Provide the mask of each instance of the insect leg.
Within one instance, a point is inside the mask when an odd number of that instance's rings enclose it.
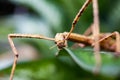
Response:
[[[93,23],[89,26],[91,27],[86,28],[88,29],[84,31],[86,32],[84,32],[83,35],[88,36],[92,33]]]
[[[68,39],[70,35],[74,29],[74,28],[80,17],[84,11],[90,3],[92,0],[86,0],[86,1],[83,5],[82,7],[77,14],[74,19],[72,23],[72,26],[69,33],[66,38],[67,39]]]
[[[99,27],[99,15],[98,4],[98,0],[92,0],[93,2],[93,12],[94,20],[92,29],[95,46],[94,44],[94,54],[96,62],[95,68],[94,71],[95,74],[98,74],[100,70],[101,64],[101,56],[99,52],[100,52],[100,47],[99,43],[95,43],[99,41],[99,34],[100,34],[99,30],[100,32]]]
[[[116,46],[115,52],[117,52],[114,54],[119,55],[120,55],[120,36],[119,32],[116,31],[103,38],[98,41],[99,43],[108,38],[113,36],[114,38],[115,36],[116,42],[115,41]]]
[[[114,32],[116,37],[116,55],[120,56],[118,55],[120,55],[120,36],[119,32]]]
[[[19,54],[18,55],[17,49],[16,49],[14,44],[12,38],[33,38],[42,39],[51,40],[55,40],[53,38],[49,38],[39,35],[25,34],[9,34],[8,36],[8,40],[12,49],[12,50],[14,54],[15,55],[13,64],[10,77],[10,80],[13,80],[13,78],[16,66]]]

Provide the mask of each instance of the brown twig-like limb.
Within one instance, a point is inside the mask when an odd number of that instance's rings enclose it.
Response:
[[[120,36],[119,32],[116,31],[104,37],[97,42],[98,43],[99,42],[100,43],[105,40],[111,37],[115,37],[116,41],[115,39],[115,45],[114,43],[115,47],[114,45],[115,49],[115,54],[116,56],[120,56]],[[109,47],[111,47],[110,45]],[[94,44],[93,43],[93,45],[94,45]]]
[[[66,37],[66,39],[68,39],[70,35],[74,29],[74,28],[80,17],[84,11],[90,3],[92,0],[86,0],[86,2],[84,4],[75,17],[72,23],[72,26],[69,33]]]
[[[98,42],[99,40],[99,33],[100,35],[99,26],[99,17],[98,4],[98,0],[93,0],[93,12],[94,20],[93,24],[94,22],[92,29],[93,27],[92,31],[93,29],[92,33],[93,31],[93,36],[95,44],[94,47],[94,52],[96,63],[96,65],[94,71],[96,74],[98,73],[101,66],[101,57],[99,52],[100,50],[100,46]]]
[[[8,36],[8,40],[12,49],[13,52],[15,56],[12,68],[10,78],[10,80],[13,80],[14,72],[15,72],[16,64],[18,59],[19,53],[18,55],[17,49],[16,49],[14,44],[12,38],[33,38],[42,39],[51,40],[55,40],[53,38],[49,38],[39,35],[25,34],[9,34]]]

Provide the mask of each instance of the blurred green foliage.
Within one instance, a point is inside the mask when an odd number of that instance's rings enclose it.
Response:
[[[94,56],[93,52],[94,53],[92,49],[88,48],[82,49],[84,48],[75,48],[77,49],[69,48],[65,48],[64,50],[59,53],[59,57],[61,54],[64,55],[69,54],[72,58],[79,66],[88,71],[93,72],[95,67],[96,61],[94,57]],[[110,77],[117,77],[119,75],[120,71],[120,58],[114,57],[116,56],[112,54],[115,54],[111,52],[112,53],[108,52],[102,51],[100,52],[101,56],[101,58],[102,64],[101,62],[100,72],[98,72],[102,75]]]
[[[11,50],[7,39],[7,35],[11,33],[22,33],[39,34],[44,35],[50,37],[54,37],[56,33],[67,31],[69,31],[71,27],[72,22],[75,16],[85,1],[86,0],[11,0],[8,2],[16,6],[13,14],[10,14],[5,16],[1,16],[0,19],[0,52],[4,54],[4,52]],[[21,77],[26,80],[25,77],[29,77],[28,80],[32,79],[36,80],[43,79],[40,77],[49,76],[54,76],[53,77],[49,79],[45,78],[44,80],[68,80],[77,80],[81,78],[83,76],[78,76],[83,74],[83,72],[85,73],[85,75],[83,79],[93,80],[94,77],[88,75],[92,73],[85,71],[80,71],[83,70],[78,68],[77,66],[77,70],[69,65],[63,65],[64,63],[59,62],[61,61],[56,61],[54,54],[57,52],[57,48],[54,48],[50,50],[49,48],[54,45],[54,42],[48,41],[41,39],[42,40],[30,39],[18,39],[14,41],[17,47],[21,44],[29,44],[33,46],[38,52],[40,56],[43,56],[38,60],[43,60],[40,62],[29,62],[18,64],[18,68],[16,71],[15,76],[21,72],[19,70],[27,70],[31,71],[29,73],[25,73],[27,75],[26,76],[20,76]],[[115,30],[119,31],[120,26],[119,28],[120,22],[119,24],[120,18],[119,14],[120,12],[120,0],[114,0],[116,1],[110,0],[99,0],[99,8],[100,26],[101,32],[114,32]],[[74,32],[82,34],[91,24],[93,22],[92,5],[91,3],[81,17],[75,28]],[[61,71],[61,73],[51,73],[48,75],[46,72],[50,70],[45,71],[45,75],[42,76],[37,73],[31,72],[32,71],[34,67],[30,67],[26,65],[29,64],[33,64],[37,70],[39,67],[43,67],[41,65],[48,66],[48,68],[50,63],[54,64],[54,62],[56,62],[54,66],[60,68],[58,67],[60,64]],[[1,78],[6,77],[5,74],[8,77],[11,68],[12,67],[8,68],[9,71],[4,70],[1,72],[0,70],[0,76]],[[46,62],[45,57],[49,58],[53,58],[53,60],[47,61],[47,63]],[[67,61],[63,59],[61,59],[65,62],[67,62],[67,64],[71,64],[71,61]],[[63,72],[66,70],[65,74],[66,76],[63,75]],[[35,75],[32,77],[27,76],[28,75]],[[74,79],[68,77],[78,77]],[[98,79],[102,79],[101,75]],[[74,65],[74,62],[72,62],[72,65]],[[72,69],[75,69],[71,71],[68,71]],[[19,80],[19,78],[18,78],[14,80]],[[44,65],[45,62],[47,65]],[[25,68],[23,69],[23,65]],[[39,74],[43,74],[41,73],[39,72]],[[85,76],[89,76],[88,78]],[[110,78],[108,79],[112,79],[114,78]],[[57,74],[56,75],[56,76],[53,75]],[[55,77],[58,76],[57,78]]]

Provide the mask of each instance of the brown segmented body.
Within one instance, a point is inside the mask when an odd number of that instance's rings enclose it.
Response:
[[[93,43],[94,41],[94,40],[92,36],[87,36],[74,33],[71,33],[71,34],[68,39],[70,41],[77,42],[78,43],[82,43],[88,45],[90,45],[91,47],[91,45],[95,43]],[[116,47],[115,40],[113,37],[110,37],[100,42],[100,47],[105,50],[111,51],[115,51]],[[101,39],[111,34],[112,33],[101,33],[99,37]],[[65,35],[64,36],[68,35],[68,32],[65,32],[61,34]]]

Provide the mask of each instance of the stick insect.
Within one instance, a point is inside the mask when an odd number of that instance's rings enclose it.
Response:
[[[94,47],[98,48],[98,49],[97,49],[93,50],[96,52],[94,53],[99,53],[99,47],[99,44],[96,43],[100,43],[100,48],[101,47],[103,47],[103,48],[111,51],[115,51],[118,54],[120,51],[120,45],[118,45],[120,42],[119,43],[120,39],[119,34],[118,32],[115,32],[111,34],[109,34],[105,33],[107,34],[102,33],[104,34],[100,34],[96,35],[98,36],[98,38],[95,42],[95,40],[96,39],[92,38],[96,36],[82,35],[74,33],[71,32],[75,29],[74,28],[80,17],[90,3],[91,2],[93,1],[91,0],[86,0],[86,2],[85,2],[80,10],[73,21],[72,26],[70,32],[57,33],[55,37],[56,38],[49,38],[41,35],[25,34],[9,34],[8,36],[8,40],[12,49],[12,50],[14,54],[14,58],[15,56],[11,72],[10,79],[11,80],[13,80],[13,78],[17,62],[19,54],[18,55],[17,49],[16,49],[12,39],[15,38],[31,38],[42,39],[54,41],[60,51],[62,49],[65,47],[67,47],[67,42],[68,40],[71,41],[79,43],[82,43],[86,45],[90,45]],[[97,63],[96,65],[99,65],[100,63],[100,59],[99,62],[95,62]],[[112,48],[109,46],[107,46],[108,44],[112,46]],[[111,37],[114,37],[115,35],[116,40],[113,38]],[[95,25],[95,22],[92,24]],[[94,34],[96,34],[95,31]],[[96,47],[97,45],[98,47]],[[100,66],[96,66],[98,67]]]

